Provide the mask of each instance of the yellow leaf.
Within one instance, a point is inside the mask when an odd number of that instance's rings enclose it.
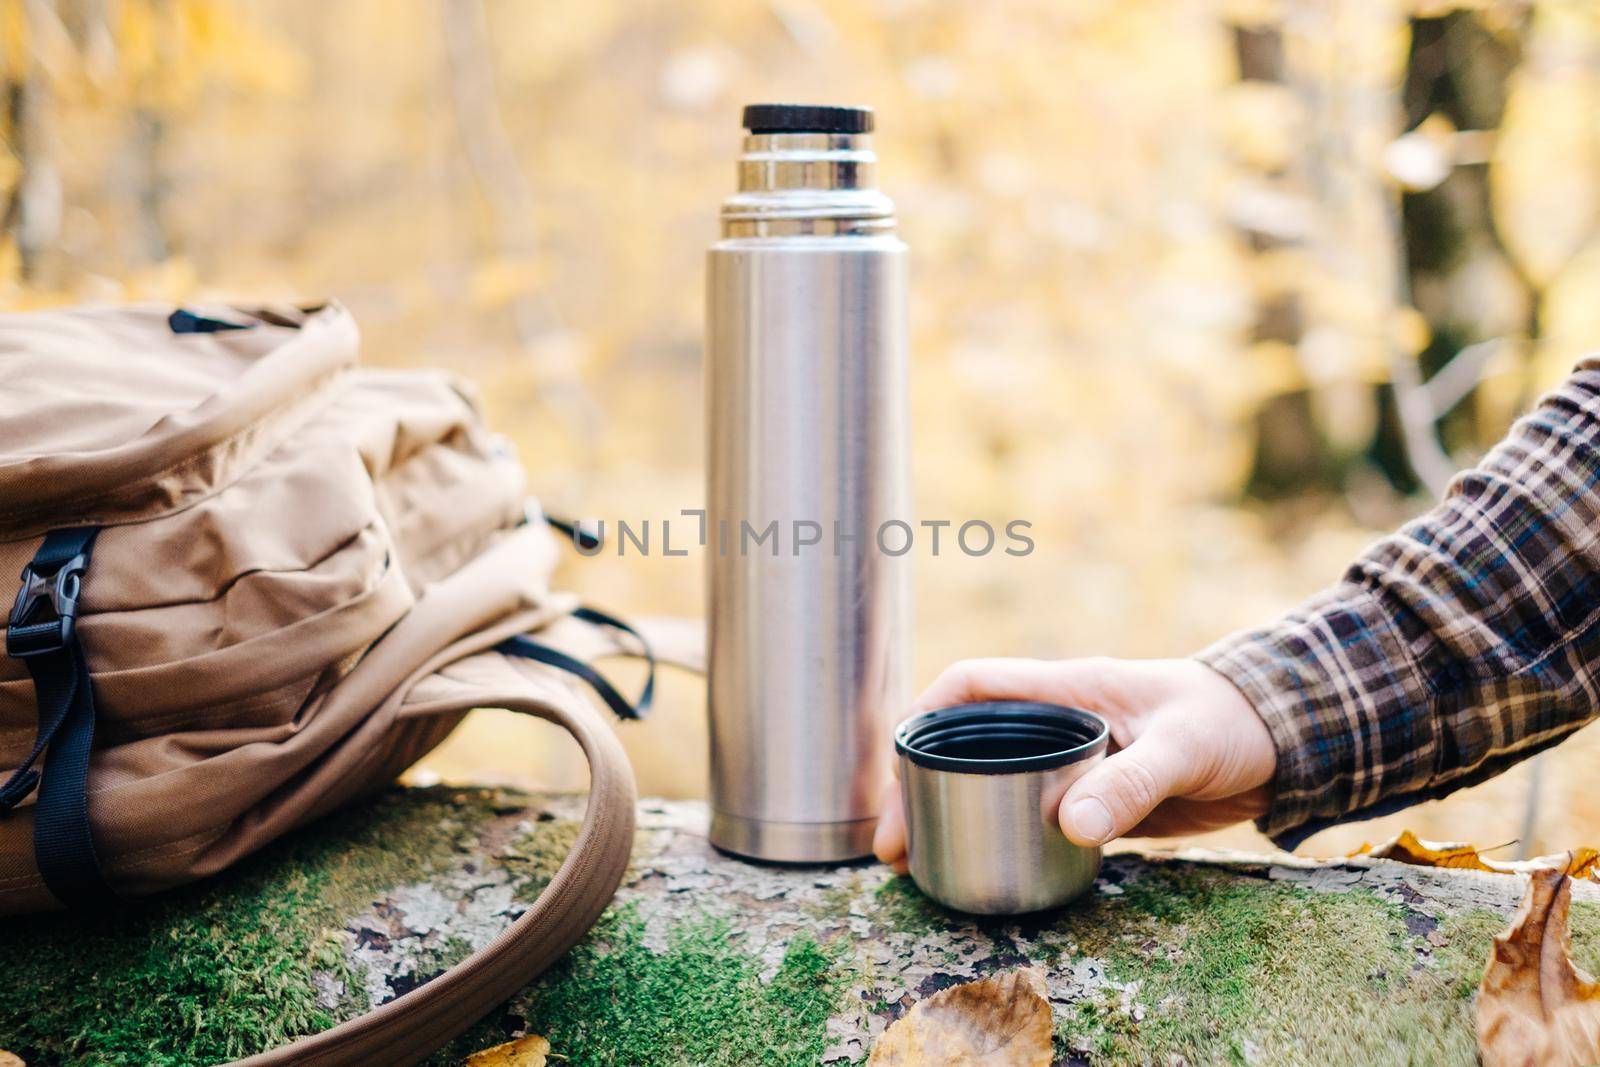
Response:
[[[1571,900],[1571,878],[1560,868],[1533,870],[1527,894],[1511,928],[1496,938],[1479,989],[1477,1029],[1480,1054],[1484,1067],[1575,1067],[1600,1062],[1600,985],[1571,961],[1567,917]]]
[[[1392,840],[1375,845],[1363,844],[1352,856],[1366,855],[1419,866],[1492,871],[1496,870],[1483,861],[1477,849],[1470,844],[1460,843],[1428,842],[1418,838],[1407,829]]]
[[[0,1050],[0,1067],[26,1067],[25,1061],[16,1055],[7,1051]]]
[[[1566,867],[1566,873],[1572,878],[1586,878],[1592,881],[1600,881],[1600,852],[1592,848],[1575,849],[1569,856]]]
[[[1390,840],[1377,845],[1365,844],[1349,855],[1391,860],[1417,866],[1477,870],[1500,874],[1526,873],[1542,869],[1556,869],[1578,878],[1600,881],[1600,851],[1586,847],[1571,850],[1565,853],[1521,861],[1497,861],[1485,859],[1477,847],[1468,843],[1427,841],[1406,830]]]
[[[1034,970],[1018,970],[948,988],[915,1005],[909,1013],[891,1025],[873,1048],[867,1067],[978,1067],[1048,1067],[1052,1060],[1053,1021],[1042,977]]]
[[[530,1035],[477,1052],[467,1058],[465,1067],[545,1067],[551,1047],[547,1039],[537,1035]]]

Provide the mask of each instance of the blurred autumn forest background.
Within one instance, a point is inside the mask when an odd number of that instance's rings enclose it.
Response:
[[[701,504],[701,262],[734,174],[740,104],[766,99],[870,104],[879,110],[881,173],[913,252],[913,407],[917,509],[922,518],[1030,519],[1039,549],[1029,557],[918,556],[917,681],[969,654],[1177,656],[1284,609],[1332,579],[1371,538],[1418,512],[1600,337],[1600,14],[1592,3],[1389,0],[1045,0],[992,4],[929,0],[777,0],[748,4],[525,0],[0,0],[0,308],[89,301],[340,298],[362,322],[369,362],[452,367],[480,383],[494,424],[519,444],[536,492],[558,513],[655,520]],[[1425,835],[1543,851],[1600,840],[1599,735],[1592,731],[1497,781],[1379,823],[1324,832],[1308,848],[1328,853],[1408,826]],[[582,784],[580,760],[541,726],[486,711],[428,760],[420,774]],[[703,560],[609,555],[567,562],[561,580],[596,603],[625,613],[698,613]],[[706,773],[699,683],[675,677],[655,718],[623,729],[646,792],[698,796]],[[1260,844],[1242,827],[1212,841]]]

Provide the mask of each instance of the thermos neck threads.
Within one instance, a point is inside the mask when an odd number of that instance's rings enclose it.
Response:
[[[738,169],[739,192],[777,192],[793,190],[835,191],[875,189],[877,159],[869,134],[806,133],[752,133],[746,135]]]
[[[864,235],[892,233],[894,226],[894,204],[876,188],[876,155],[869,132],[763,131],[746,134],[738,166],[738,193],[724,202],[722,212],[723,234],[727,237],[774,236]]]

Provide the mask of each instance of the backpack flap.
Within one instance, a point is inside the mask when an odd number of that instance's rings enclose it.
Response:
[[[175,329],[171,306],[105,307],[0,315],[0,396],[5,398],[5,417],[0,420],[0,540],[22,537],[62,525],[107,525],[174,509],[210,493],[293,430],[327,394],[327,386],[357,362],[358,333],[353,319],[340,305],[330,304],[304,312],[301,321],[217,310],[241,327],[213,333]]]

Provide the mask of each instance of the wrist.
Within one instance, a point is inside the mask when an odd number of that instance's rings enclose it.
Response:
[[[1273,733],[1250,699],[1230,677],[1202,659],[1190,660],[1193,665],[1199,694],[1213,710],[1226,747],[1221,757],[1226,767],[1226,777],[1242,793],[1260,793],[1263,815],[1270,804],[1270,798],[1278,767],[1278,749]]]

